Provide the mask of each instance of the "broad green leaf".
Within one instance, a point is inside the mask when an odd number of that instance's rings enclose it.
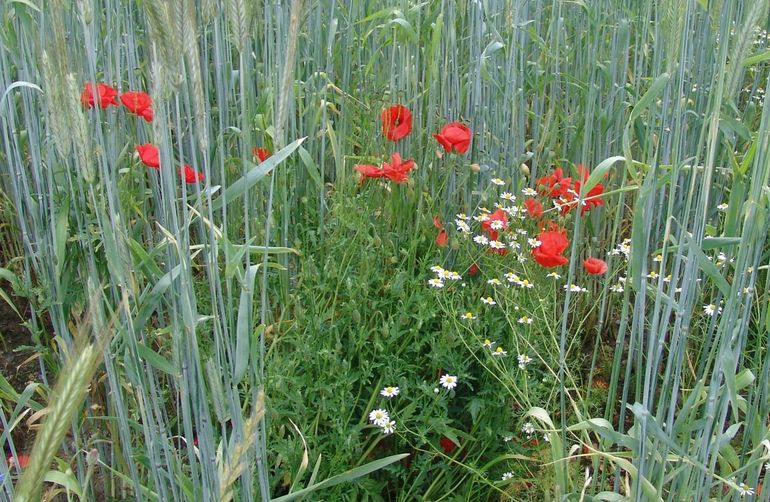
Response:
[[[212,208],[215,210],[236,199],[250,189],[270,171],[283,161],[301,145],[305,138],[300,138],[285,147],[258,165],[254,165],[247,161],[247,163],[253,166],[247,173],[232,184],[217,198],[212,203]]]
[[[144,360],[153,367],[172,376],[178,376],[178,372],[174,365],[168,361],[168,360],[145,345],[137,342],[137,351],[140,358]]]
[[[247,368],[250,354],[249,348],[251,335],[251,327],[253,303],[254,285],[259,265],[250,265],[243,280],[238,310],[236,333],[236,341],[235,364],[233,375],[233,384],[236,385],[241,381]]]
[[[323,481],[293,493],[272,499],[271,502],[285,502],[297,499],[307,494],[317,490],[330,487],[335,485],[353,480],[385,467],[406,458],[410,454],[398,454],[377,460],[334,476]]]
[[[76,477],[72,473],[68,474],[60,471],[50,470],[44,475],[44,481],[52,483],[61,486],[70,492],[78,496],[82,501],[83,496],[81,487]]]

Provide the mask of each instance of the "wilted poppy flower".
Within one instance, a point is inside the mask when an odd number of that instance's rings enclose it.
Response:
[[[153,120],[152,100],[150,96],[143,92],[136,92],[132,91],[121,94],[120,99],[129,112],[142,117],[149,123]]]
[[[80,99],[84,106],[91,108],[98,106],[104,109],[111,105],[118,106],[118,102],[116,100],[117,90],[107,84],[101,83],[96,84],[97,95],[94,94],[93,87],[91,82],[87,82],[81,95]]]
[[[408,179],[408,172],[415,167],[413,159],[403,162],[399,153],[394,153],[391,157],[391,163],[384,162],[380,168],[372,165],[355,165],[354,168],[360,174],[360,181],[362,184],[365,178],[378,178],[385,177],[396,183],[405,183]]]
[[[397,141],[407,136],[412,130],[412,115],[409,109],[402,105],[393,105],[383,110],[381,114],[383,133],[386,138],[391,141]]]
[[[252,149],[252,151],[253,155],[258,158],[261,163],[271,156],[271,153],[269,149],[265,148],[256,148],[256,147]]]
[[[471,130],[463,124],[458,122],[451,122],[443,127],[439,134],[433,134],[434,138],[444,147],[445,151],[450,152],[453,150],[460,154],[466,153],[470,145],[471,139]]]
[[[183,164],[178,171],[180,176],[184,177],[185,182],[188,184],[194,184],[198,182],[204,180],[204,176],[201,172],[197,171],[187,164]]]
[[[160,165],[159,151],[157,147],[153,145],[148,143],[149,144],[136,145],[136,150],[142,162],[148,167],[158,169]]]
[[[584,268],[589,274],[600,275],[606,273],[608,269],[607,263],[599,258],[589,257],[583,261]]]
[[[442,436],[439,442],[440,445],[445,454],[448,455],[452,453],[456,448],[457,446],[452,440],[445,436]]]
[[[543,231],[538,235],[537,240],[540,241],[540,245],[532,249],[532,256],[542,267],[554,267],[567,264],[568,260],[562,254],[569,244],[565,230],[552,225],[552,229]]]
[[[530,216],[534,218],[538,218],[542,216],[543,212],[543,208],[542,204],[538,201],[532,198],[527,198],[524,202],[527,212]]]
[[[443,225],[440,221],[439,216],[435,215],[433,221],[433,226],[440,231],[435,239],[435,242],[438,247],[446,247],[448,243],[448,234]]]
[[[489,215],[487,219],[481,224],[482,230],[486,232],[491,240],[498,240],[499,234],[499,230],[505,230],[508,226],[508,221],[507,214],[503,209],[499,209]]]

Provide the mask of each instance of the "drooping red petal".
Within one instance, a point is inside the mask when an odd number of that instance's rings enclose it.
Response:
[[[158,169],[160,165],[159,151],[157,147],[153,145],[148,143],[149,144],[136,145],[136,150],[142,162],[147,166],[151,168]]]
[[[448,234],[446,230],[442,229],[443,230],[440,230],[435,240],[435,242],[437,246],[442,248],[447,246],[448,242]]]
[[[152,98],[147,94],[140,91],[130,91],[120,95],[120,100],[130,113],[143,117],[148,122],[152,121],[154,115],[151,108],[152,104]]]

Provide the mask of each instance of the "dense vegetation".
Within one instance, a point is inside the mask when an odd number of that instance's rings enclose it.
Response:
[[[28,342],[15,347],[0,333],[0,346],[20,355],[14,374],[0,374],[0,442],[9,460],[0,466],[1,500],[297,500],[731,500],[742,497],[770,498],[761,488],[770,462],[770,318],[768,314],[770,111],[763,106],[768,76],[768,0],[569,0],[334,2],[7,0],[0,5],[0,145],[3,301],[16,308]],[[23,367],[37,370],[20,386],[16,373]]]

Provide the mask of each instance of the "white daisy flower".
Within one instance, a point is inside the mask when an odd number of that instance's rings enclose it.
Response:
[[[487,213],[483,213],[479,215],[473,217],[474,220],[480,223],[482,223],[488,220],[489,218],[489,214]]]
[[[515,283],[517,283],[521,281],[518,275],[514,273],[510,272],[507,273],[503,275],[508,282]]]
[[[437,278],[433,278],[428,281],[429,286],[440,289],[444,287],[444,282]]]
[[[508,192],[505,192],[500,195],[500,197],[501,199],[510,201],[512,202],[516,200],[516,196]]]
[[[655,279],[659,277],[659,274],[655,271],[650,271],[646,276],[646,277],[651,279]]]
[[[653,262],[662,262],[663,256],[662,258],[662,254],[658,254],[653,258]]]
[[[495,278],[494,278],[487,280],[487,284],[493,285],[498,286],[496,285],[501,285],[502,283],[499,279]]]
[[[495,240],[490,240],[489,243],[490,248],[495,249],[505,249],[506,245],[502,242]]]
[[[460,220],[466,220],[470,218],[464,213],[458,213],[456,216],[457,219]]]
[[[453,280],[461,280],[462,278],[460,274],[456,272],[452,271],[446,271],[446,279]]]
[[[400,392],[399,388],[398,387],[390,386],[386,386],[381,390],[380,394],[385,397],[390,398],[397,396]]]
[[[726,203],[722,203],[716,206],[718,210],[723,212],[727,210],[728,208],[728,204]]]
[[[552,278],[557,280],[561,278],[561,275],[555,272],[551,272],[546,275],[546,277]]]
[[[536,248],[540,246],[541,246],[542,242],[535,238],[529,238],[527,242],[532,248]]]
[[[485,339],[482,344],[483,347],[491,349],[495,344],[496,343],[488,339]]]
[[[444,270],[441,266],[435,265],[429,268],[433,272],[438,274],[444,271]]]
[[[521,190],[522,195],[526,197],[533,197],[537,195],[537,193],[534,189],[527,187]]]
[[[389,421],[390,418],[388,412],[384,409],[376,409],[371,411],[369,415],[369,421],[379,426],[382,426]]]
[[[470,234],[471,232],[471,228],[465,221],[457,219],[459,220],[455,220],[457,231],[462,233],[465,234]]]
[[[534,284],[528,281],[528,279],[524,279],[518,283],[518,285],[524,288],[530,289],[534,287]]]
[[[499,220],[495,220],[490,223],[490,228],[493,230],[499,230],[503,229],[504,226],[503,221]]]
[[[494,299],[491,298],[493,297],[486,296],[488,297],[483,297],[481,298],[481,302],[487,305],[496,305],[496,303]]]
[[[501,357],[507,355],[507,351],[503,350],[503,348],[499,346],[492,352],[493,357],[494,356]]]
[[[471,312],[467,312],[463,314],[460,317],[465,320],[472,320],[476,319],[477,316],[473,315]]]
[[[482,245],[486,245],[489,243],[489,239],[485,236],[481,235],[477,235],[473,237],[473,241],[478,244]]]
[[[532,324],[533,320],[534,319],[527,317],[529,316],[523,316],[518,319],[518,323],[521,324]]]
[[[525,369],[528,364],[531,363],[532,359],[527,355],[523,354],[519,354],[517,357],[518,367],[521,369]]]
[[[498,186],[502,186],[506,184],[505,183],[502,179],[498,178],[493,178],[489,181],[494,184]]]
[[[737,484],[739,494],[742,497],[755,495],[755,490],[746,484],[742,482]]]
[[[622,293],[624,292],[624,288],[622,284],[617,284],[610,287],[610,291],[614,292],[615,293]]]
[[[535,429],[534,425],[530,422],[526,422],[522,427],[522,432],[526,434],[528,436],[530,436],[535,433]]]
[[[513,473],[509,471],[504,473],[503,474],[501,478],[502,481],[506,481],[512,479],[513,477]]]
[[[504,442],[508,442],[512,441],[513,437],[514,436],[508,435],[506,436],[504,436],[503,439]]]
[[[707,304],[709,305],[704,305],[703,308],[704,313],[710,316],[714,316],[716,314],[720,314],[722,309],[713,304]]]
[[[574,284],[570,284],[572,285],[564,285],[563,288],[564,290],[568,290],[571,292],[587,292],[587,289]]]
[[[445,374],[441,376],[439,381],[442,386],[448,390],[454,389],[457,385],[458,381],[457,377],[452,375]]]

